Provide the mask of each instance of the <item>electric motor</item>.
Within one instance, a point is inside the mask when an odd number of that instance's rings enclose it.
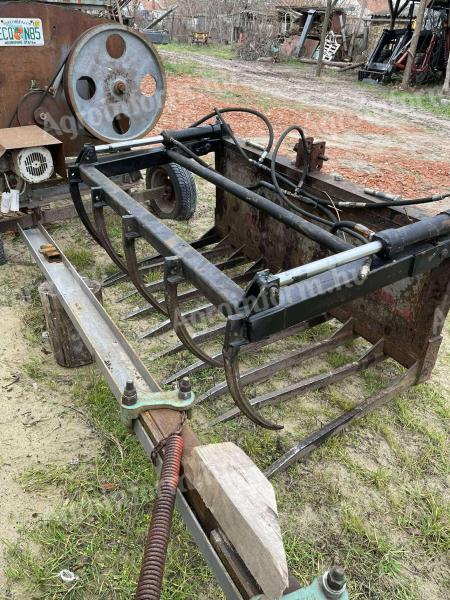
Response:
[[[40,183],[50,179],[54,171],[53,159],[50,150],[42,146],[40,147],[27,148],[12,152],[12,164],[14,173],[28,183]]]

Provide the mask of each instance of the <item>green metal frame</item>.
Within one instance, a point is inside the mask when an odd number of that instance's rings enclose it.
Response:
[[[298,590],[282,597],[280,600],[330,600],[334,599],[337,600],[349,600],[348,592],[346,588],[341,592],[327,593],[323,586],[323,580],[325,576],[319,576],[314,580],[312,584],[307,587]],[[264,596],[256,596],[250,600],[264,600]]]

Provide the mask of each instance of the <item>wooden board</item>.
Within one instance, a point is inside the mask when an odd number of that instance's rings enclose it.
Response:
[[[199,493],[207,506],[261,588],[268,600],[278,600],[287,587],[289,582],[286,558],[278,519],[276,499],[272,485],[248,456],[236,444],[226,443],[194,447],[184,465],[187,478]]]

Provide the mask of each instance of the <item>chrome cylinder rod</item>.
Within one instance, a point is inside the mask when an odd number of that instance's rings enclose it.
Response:
[[[336,254],[284,272],[277,275],[281,286],[286,286],[294,283],[314,276],[355,261],[375,255],[383,249],[383,244],[377,240]]]
[[[114,142],[107,144],[99,145],[95,146],[95,152],[109,152],[118,150],[129,149],[137,147],[158,144],[162,143],[164,140],[163,136],[159,135],[140,139],[124,141]]]

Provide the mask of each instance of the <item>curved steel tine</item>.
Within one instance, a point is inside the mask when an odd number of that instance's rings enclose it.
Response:
[[[168,316],[168,312],[152,294],[147,289],[141,275],[139,269],[139,265],[136,254],[135,240],[139,237],[135,223],[135,219],[131,216],[126,215],[122,217],[123,237],[123,246],[125,255],[128,274],[130,279],[143,298],[154,308],[163,315]]]
[[[209,355],[201,349],[191,336],[184,322],[178,301],[178,284],[184,281],[184,277],[182,273],[182,268],[179,260],[173,257],[166,258],[164,280],[165,278],[165,299],[169,317],[172,323],[174,331],[180,340],[186,347],[191,352],[201,360],[214,367],[223,367],[222,355],[216,358]]]
[[[230,269],[239,265],[246,261],[246,258],[240,254],[240,250],[244,247],[242,247],[227,258],[227,260],[215,263],[216,268],[224,271]],[[164,278],[149,284],[145,284],[146,289],[150,292],[151,291],[158,291],[164,287]],[[128,292],[117,300],[117,304],[129,298],[138,293],[136,290],[133,290]],[[141,268],[139,268],[139,272],[143,272]]]
[[[73,203],[77,213],[80,219],[87,230],[94,240],[102,247],[102,242],[97,233],[87,213],[82,200],[80,191],[78,183],[70,183],[70,191]]]
[[[117,254],[110,240],[106,227],[103,209],[106,204],[103,198],[103,190],[99,187],[93,187],[91,191],[93,216],[96,228],[95,230],[100,244],[108,254],[113,261],[123,272],[128,274],[128,270],[126,264]]]
[[[216,244],[214,248],[209,251],[211,253],[218,253],[222,245],[228,241],[229,234],[221,239],[218,232],[214,226],[199,238],[191,243],[192,248],[201,249],[212,244]],[[163,268],[164,264],[164,257],[160,254],[148,256],[139,261],[139,270],[143,273],[154,270],[155,266]],[[119,273],[114,273],[103,280],[102,287],[106,287],[127,279],[127,274]],[[203,250],[202,253],[207,253],[208,251]]]
[[[244,393],[241,386],[239,366],[239,359],[240,347],[236,341],[236,337],[239,337],[240,325],[239,316],[236,314],[236,318],[230,317],[227,323],[224,348],[223,349],[223,364],[225,371],[225,375],[229,390],[237,407],[253,422],[267,429],[276,430],[283,429],[283,425],[275,424],[261,416],[251,405]]]

